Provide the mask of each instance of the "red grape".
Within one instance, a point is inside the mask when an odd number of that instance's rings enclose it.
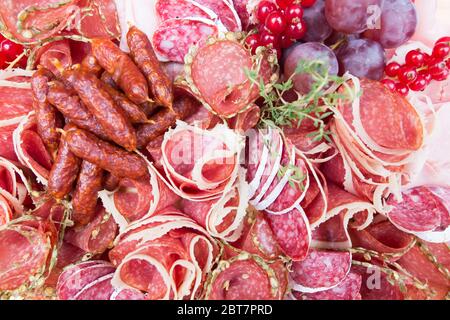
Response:
[[[395,62],[388,63],[385,69],[385,72],[387,76],[395,78],[398,74],[398,72],[401,67],[400,64],[399,64]]]
[[[395,86],[395,90],[400,94],[403,96],[407,96],[409,92],[409,89],[405,84],[401,83],[396,83]]]
[[[259,3],[257,13],[257,18],[260,23],[264,23],[266,19],[269,14],[277,9],[276,5],[273,3],[269,1],[263,1]]]
[[[274,34],[277,35],[283,33],[286,28],[286,24],[285,19],[283,15],[280,11],[272,11],[267,17],[265,23],[266,28]]]
[[[396,89],[396,85],[394,81],[390,79],[384,79],[380,82],[382,83],[389,89],[392,91],[394,91]]]
[[[408,52],[405,59],[407,64],[413,67],[420,67],[424,65],[426,61],[426,56],[421,52],[417,50],[413,50],[409,52]]]
[[[426,87],[428,84],[427,79],[422,75],[418,75],[416,79],[417,80],[415,80],[409,84],[409,88],[414,91],[423,91]]]
[[[286,29],[285,34],[285,35],[294,39],[301,39],[305,35],[307,30],[305,25],[301,22],[300,22],[293,24],[289,24]]]

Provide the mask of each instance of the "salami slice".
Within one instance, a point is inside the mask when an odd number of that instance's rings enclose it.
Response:
[[[280,283],[278,279],[277,274],[272,267],[261,259],[244,254],[225,261],[219,262],[218,267],[212,272],[210,283],[207,289],[206,298],[213,300],[266,300],[281,299],[285,293],[279,291]]]
[[[78,30],[80,34],[88,38],[110,38],[115,39],[119,37],[121,33],[115,0],[84,0],[80,1],[80,7],[89,6],[89,15],[83,15],[80,20]]]
[[[415,234],[425,239],[434,242],[447,242],[450,238],[450,214],[449,210],[450,206],[450,189],[442,187],[418,187],[408,190],[403,193],[403,201],[400,203],[395,203],[395,200],[390,201],[394,208],[388,214],[389,219],[401,230]]]
[[[7,224],[12,218],[13,216],[13,214],[8,202],[4,197],[0,195],[0,226]]]
[[[198,3],[210,9],[217,14],[220,20],[228,31],[236,32],[242,30],[242,27],[240,19],[231,1],[229,2],[226,0],[194,0]]]
[[[358,273],[350,272],[346,278],[337,286],[331,289],[314,293],[306,293],[300,294],[298,293],[294,294],[298,300],[361,300],[360,290],[362,283],[362,278]]]
[[[177,19],[194,17],[198,17],[208,19],[212,19],[216,18],[206,11],[200,6],[198,2],[190,0],[158,0],[156,3],[156,9],[159,16],[162,21],[173,19]]]
[[[309,293],[327,290],[336,287],[346,278],[350,271],[351,263],[351,254],[347,252],[323,251],[311,250],[309,254],[305,260],[300,262],[294,262],[292,265],[292,271],[291,275],[292,288],[297,291]]]
[[[0,290],[13,290],[18,288],[22,285],[27,285],[30,281],[30,277],[34,276],[38,278],[45,272],[47,262],[52,249],[53,243],[48,234],[46,234],[45,223],[38,222],[31,224],[11,224],[5,227],[0,230],[0,240],[2,244],[0,251]]]
[[[232,0],[231,2],[233,3],[237,13],[241,21],[242,26],[243,30],[246,30],[250,23],[249,18],[250,20],[250,15],[247,9],[247,5],[249,1],[250,0]]]
[[[41,65],[48,70],[49,70],[54,74],[59,74],[59,71],[55,67],[52,62],[53,59],[58,59],[63,67],[68,67],[72,65],[72,60],[70,44],[69,39],[65,39],[61,40],[47,43],[41,47],[37,47],[33,49],[32,58],[34,54],[34,66]]]
[[[99,204],[96,215],[90,223],[85,226],[74,227],[66,231],[65,240],[87,252],[98,254],[103,252],[112,244],[117,232],[117,225],[111,215],[105,212],[105,211]]]
[[[171,61],[178,62],[183,62],[185,57],[191,46],[202,46],[209,37],[217,36],[218,32],[217,26],[211,20],[196,18],[184,18],[182,19],[172,19],[164,21],[159,27],[153,35],[152,41],[155,49],[159,55]]]

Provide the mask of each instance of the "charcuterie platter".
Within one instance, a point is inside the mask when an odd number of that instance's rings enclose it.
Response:
[[[446,18],[450,12],[447,1],[397,0],[0,0],[0,299],[63,300],[442,300],[450,297],[450,27]]]

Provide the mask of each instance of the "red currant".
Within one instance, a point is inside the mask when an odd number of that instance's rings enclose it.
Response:
[[[425,89],[428,84],[427,79],[422,75],[418,75],[416,79],[416,80],[409,84],[409,88],[414,91],[422,91]]]
[[[447,59],[446,64],[447,68],[450,69],[450,59]]]
[[[449,46],[445,43],[439,43],[437,44],[436,44],[433,50],[432,57],[436,59],[443,59],[447,58],[450,53],[450,46]]]
[[[259,3],[257,13],[257,18],[260,23],[264,23],[266,19],[269,14],[277,9],[276,5],[273,3],[269,1],[263,1]]]
[[[398,74],[398,78],[400,81],[401,82],[405,84],[408,84],[416,80],[417,76],[417,72],[415,69],[408,66],[403,66],[399,69]]]
[[[439,39],[436,42],[436,44],[441,43],[445,43],[450,46],[450,37],[443,37]]]
[[[267,17],[265,23],[266,28],[274,34],[277,35],[283,33],[286,28],[286,24],[285,19],[283,15],[280,11],[272,11]]]
[[[432,80],[432,77],[428,70],[422,70],[419,72],[419,76],[423,77],[426,81],[428,85]]]
[[[297,4],[293,4],[286,8],[285,13],[285,19],[289,24],[301,22],[301,20],[303,17],[304,10],[303,9],[301,5]]]
[[[0,39],[0,56],[1,56],[0,60],[0,64],[2,69],[6,67],[7,67],[8,63],[10,63],[14,61],[19,55],[23,53],[24,49],[22,45],[18,44],[7,39],[1,36]],[[24,66],[23,59],[22,59],[17,66]]]
[[[396,87],[396,85],[394,81],[390,79],[384,79],[380,82],[383,83],[389,90],[394,91]]]
[[[417,50],[413,50],[409,52],[408,52],[405,58],[406,63],[411,66],[414,67],[420,67],[424,65],[425,63],[425,59],[426,59],[425,55],[421,52]]]
[[[294,2],[294,0],[276,0],[277,5],[281,8],[284,9],[288,7],[288,6]]]
[[[280,38],[280,44],[281,48],[285,49],[288,48],[295,43],[295,39],[289,38],[288,36],[284,35],[283,34]]]
[[[397,92],[403,96],[407,96],[409,92],[409,88],[405,84],[401,83],[396,83],[395,86],[396,93]]]
[[[306,8],[312,7],[316,2],[316,0],[302,0],[301,3],[302,6]]]
[[[436,80],[437,78],[441,78],[441,74],[444,73],[447,68],[446,63],[441,61],[435,60],[434,60],[430,62],[429,66],[428,71],[432,78]]]
[[[387,76],[395,78],[398,74],[398,72],[401,66],[397,63],[396,62],[392,62],[388,64],[387,64],[385,68],[385,72]]]
[[[0,54],[0,70],[3,69],[4,69],[8,66],[7,64],[7,60],[6,62],[5,56]]]
[[[256,50],[260,45],[260,38],[259,34],[252,34],[247,37],[245,41],[246,45],[250,48],[252,53],[254,54],[256,51]]]
[[[437,81],[444,81],[448,78],[450,73],[449,69],[445,68],[440,73],[432,75],[432,78]]]
[[[278,38],[274,35],[268,32],[263,32],[260,37],[260,45],[273,48],[278,48],[279,46]]]
[[[286,29],[285,34],[287,36],[294,39],[300,39],[304,37],[307,31],[306,26],[303,22],[299,22],[294,24],[289,24]]]

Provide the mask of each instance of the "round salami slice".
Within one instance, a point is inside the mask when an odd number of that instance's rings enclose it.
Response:
[[[360,290],[362,283],[362,278],[358,273],[350,272],[346,278],[337,286],[331,289],[323,291],[312,293],[294,293],[295,297],[300,300],[361,300]]]
[[[206,299],[217,300],[270,300],[283,298],[279,291],[279,283],[276,272],[267,264],[263,260],[243,254],[227,261],[223,261],[219,262],[218,267],[212,272],[211,279],[206,292]]]
[[[219,18],[228,31],[236,32],[242,30],[242,27],[240,19],[232,3],[230,3],[226,0],[194,0],[199,4],[208,8],[218,15]]]
[[[292,267],[292,272],[290,275],[293,289],[297,291],[309,293],[327,290],[336,287],[346,278],[350,271],[351,263],[351,255],[349,252],[323,251],[311,250],[309,254],[305,260],[300,262],[293,262]]]
[[[212,17],[212,11],[208,12],[203,9],[198,2],[190,0],[158,0],[155,5],[158,14],[161,20],[163,21],[171,19],[178,19],[185,18],[198,17],[208,19],[215,19],[215,13]]]
[[[39,276],[45,271],[46,263],[51,252],[52,248],[52,243],[39,222],[37,228],[33,226],[18,224],[12,224],[5,227],[0,230],[0,241],[2,245],[0,249],[0,290],[14,290],[24,284],[28,284],[31,276]]]
[[[204,44],[209,37],[217,36],[218,32],[218,28],[211,20],[196,18],[184,18],[182,19],[172,19],[164,21],[159,27],[153,35],[152,41],[155,49],[159,55],[170,61],[179,62],[183,62],[185,57],[191,46],[200,46]]]
[[[450,223],[450,208],[448,199],[450,199],[448,189],[442,188],[417,187],[412,189],[408,190],[403,193],[403,201],[400,203],[395,203],[395,200],[391,200],[389,204],[393,205],[393,209],[388,213],[388,217],[393,224],[403,231],[412,233],[422,237],[429,237],[432,242],[444,242],[449,241],[450,237],[449,229]]]

